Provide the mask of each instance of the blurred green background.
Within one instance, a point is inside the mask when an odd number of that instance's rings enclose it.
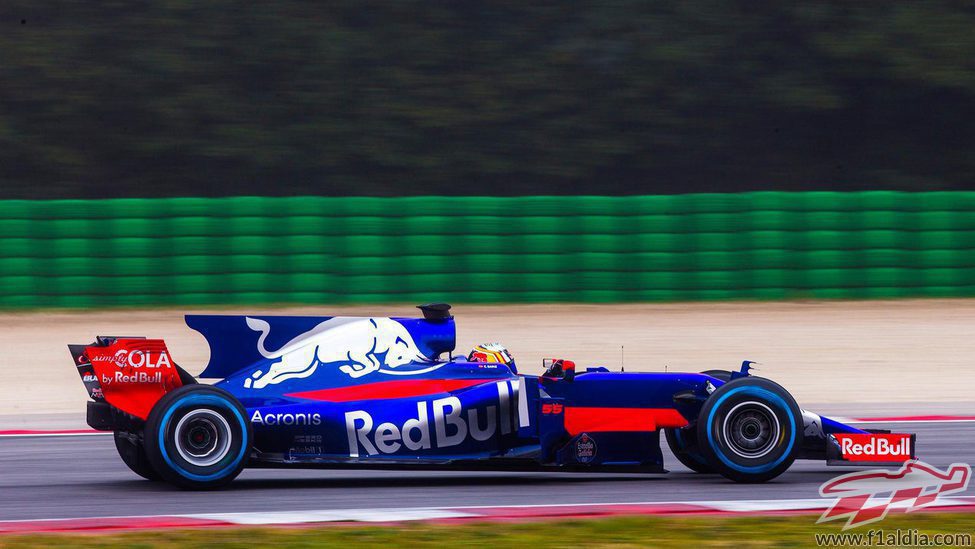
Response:
[[[975,295],[975,166],[975,5],[955,1],[806,3],[587,1],[573,3],[341,1],[332,3],[211,1],[99,2],[10,0],[0,10],[0,307],[271,303],[610,301],[957,296]]]
[[[0,307],[281,303],[458,302],[572,301],[595,302],[736,299],[975,296],[975,192],[866,192],[767,192],[610,197],[588,196],[560,197],[256,197],[30,201],[0,200]]]
[[[863,189],[939,190],[970,188],[975,160],[975,5],[956,1],[884,2],[593,1],[528,3],[519,1],[419,2],[188,1],[114,2],[6,0],[0,8],[0,197],[16,198],[271,195],[382,195],[661,194],[704,191]]]

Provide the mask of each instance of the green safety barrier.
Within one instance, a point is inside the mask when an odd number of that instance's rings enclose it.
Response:
[[[938,297],[975,295],[975,192],[769,192],[610,197],[592,196],[552,197],[260,197],[25,201],[0,201],[0,307],[68,307],[274,303],[477,302],[553,301],[595,302],[736,299]]]

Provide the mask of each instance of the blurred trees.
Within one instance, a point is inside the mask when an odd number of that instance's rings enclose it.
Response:
[[[151,2],[5,1],[0,9],[0,197],[60,197],[259,194],[598,194],[829,188],[944,189],[970,187],[975,167],[975,7],[958,1],[768,3],[691,0],[676,3],[627,0],[535,4],[507,0],[448,3],[355,1],[334,3],[159,0]]]

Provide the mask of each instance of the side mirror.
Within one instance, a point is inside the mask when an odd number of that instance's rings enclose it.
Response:
[[[569,382],[573,381],[575,376],[575,364],[573,361],[565,360],[563,362],[563,379]]]
[[[566,381],[572,381],[575,376],[575,362],[562,359],[543,359],[543,366],[546,370],[542,377],[547,377],[560,378]]]

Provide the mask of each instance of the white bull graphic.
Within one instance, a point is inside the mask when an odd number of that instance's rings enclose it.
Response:
[[[332,318],[299,335],[274,352],[266,349],[265,342],[270,330],[268,322],[257,318],[245,317],[249,328],[260,333],[257,345],[258,352],[267,359],[277,359],[267,372],[258,370],[243,382],[245,387],[259,389],[291,379],[307,378],[313,374],[321,364],[343,363],[338,369],[354,379],[379,370],[389,374],[413,374],[425,372],[430,369],[396,372],[390,369],[416,362],[431,362],[417,347],[412,337],[403,325],[389,318]]]

